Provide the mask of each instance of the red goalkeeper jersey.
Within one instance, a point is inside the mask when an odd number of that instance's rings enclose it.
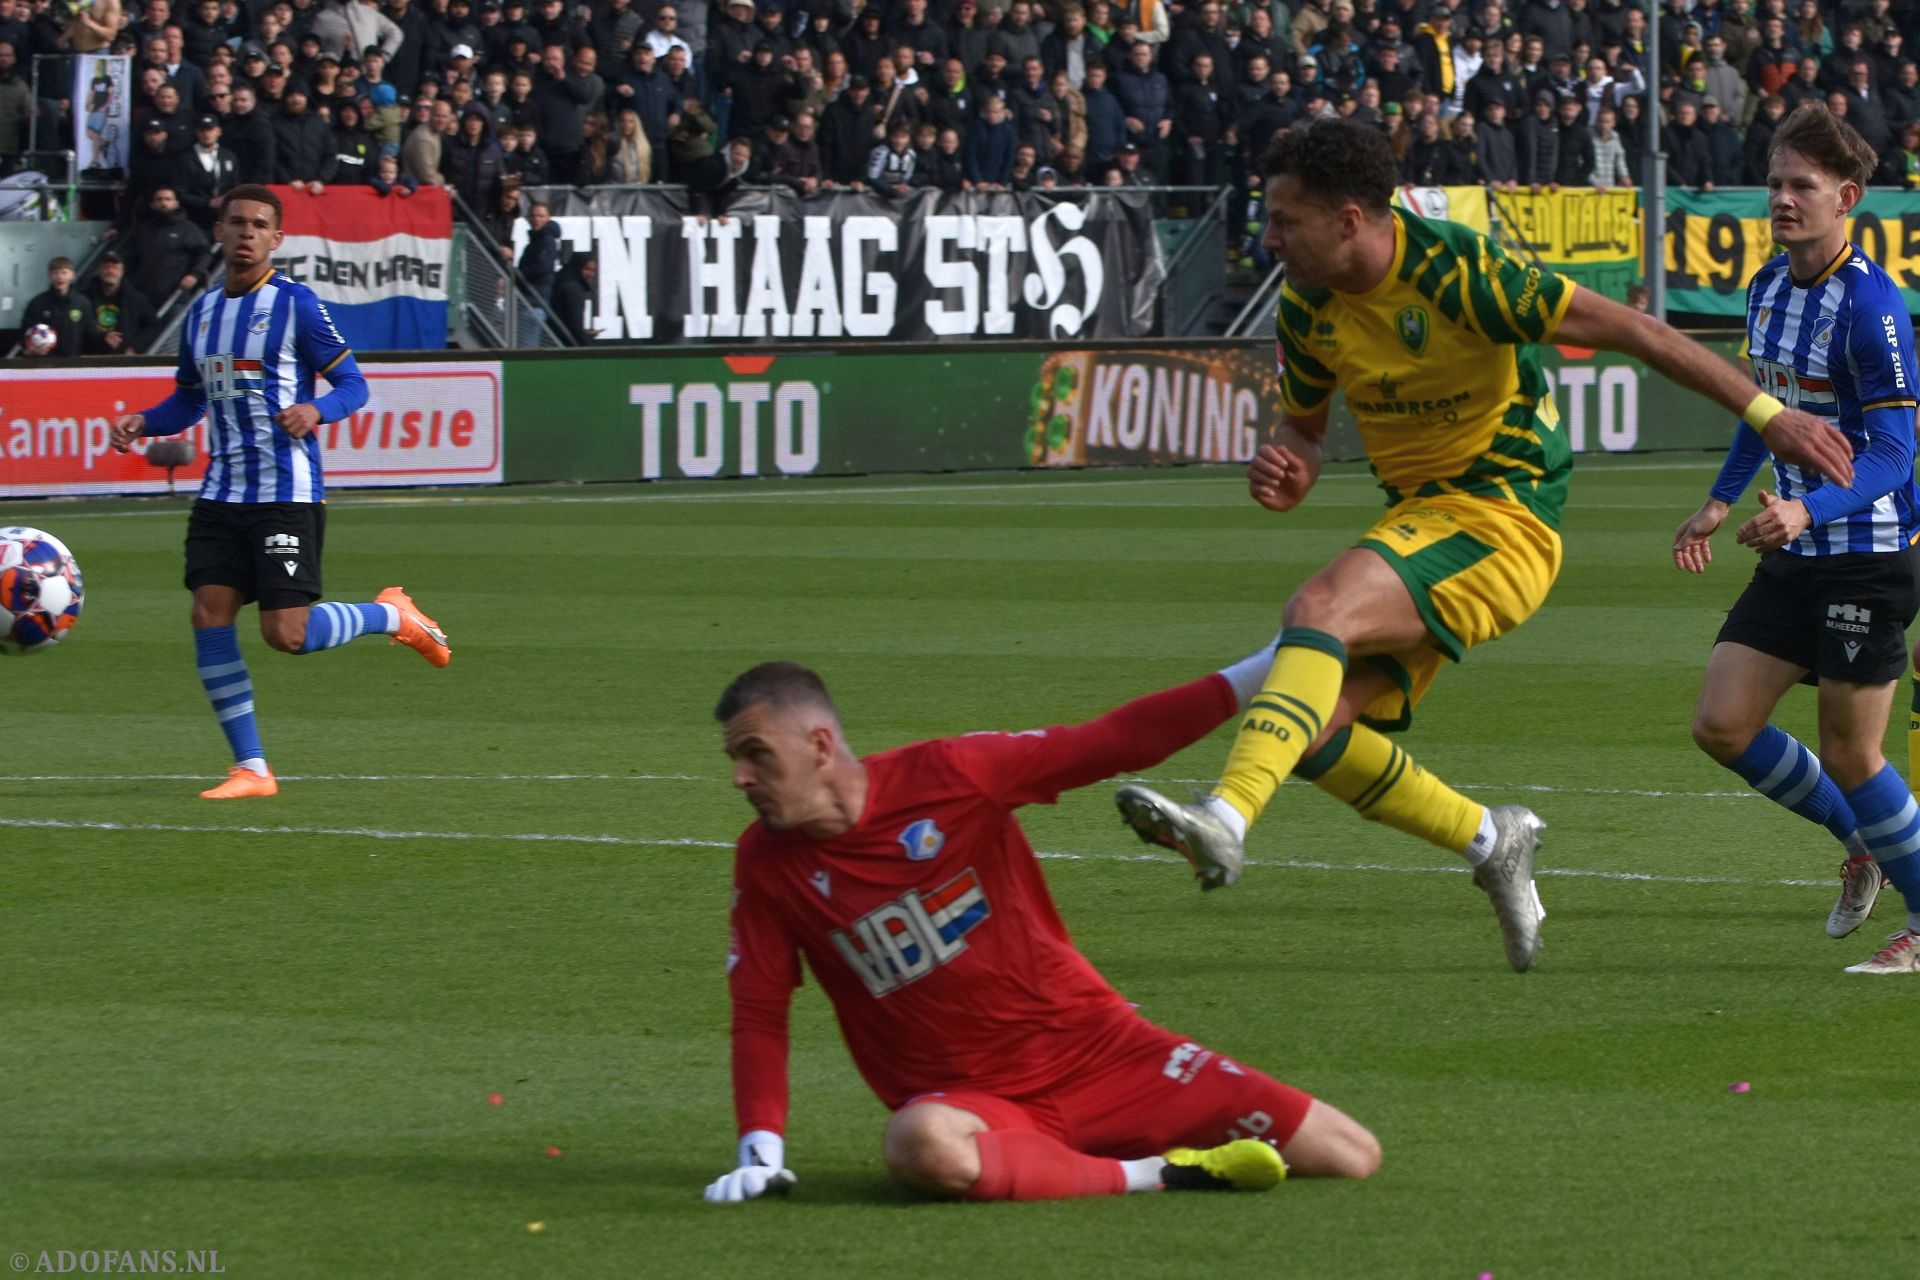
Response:
[[[1052,803],[1061,792],[1152,765],[1197,740],[1236,711],[1229,682],[1215,676],[1133,701],[1086,724],[1015,733],[984,733],[917,744],[865,758],[869,786],[864,811],[852,829],[826,841],[753,823],[740,838],[736,851],[729,980],[733,1006],[733,1079],[739,1130],[784,1131],[787,1108],[787,1022],[802,955],[830,999],[857,1068],[889,1109],[934,1089],[964,1087],[1001,1096],[1031,1095],[1071,1076],[1096,1052],[1101,1031],[1133,1015],[1128,1004],[1074,947],[1013,810],[1028,803]]]

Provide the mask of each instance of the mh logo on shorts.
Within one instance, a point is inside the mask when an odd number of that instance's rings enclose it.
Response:
[[[963,953],[968,948],[964,937],[990,915],[990,907],[975,871],[969,868],[928,894],[911,890],[854,921],[849,930],[834,930],[830,938],[872,994],[879,998],[921,978]]]
[[[299,538],[294,534],[269,534],[264,541],[264,551],[270,557],[295,557],[281,560],[289,578],[295,576],[298,568],[298,557],[300,550]]]
[[[1832,629],[1862,634],[1868,633],[1872,615],[1870,610],[1850,603],[1829,605],[1827,612],[1826,626]]]

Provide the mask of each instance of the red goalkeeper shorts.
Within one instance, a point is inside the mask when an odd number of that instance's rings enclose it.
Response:
[[[1158,1154],[1174,1147],[1208,1148],[1238,1138],[1262,1138],[1283,1149],[1305,1119],[1312,1096],[1141,1018],[1121,1023],[1091,1057],[1094,1064],[1042,1093],[1005,1098],[957,1087],[917,1095],[907,1103],[937,1102],[976,1114],[993,1130],[1029,1130],[1047,1133],[1077,1152],[1126,1160]]]

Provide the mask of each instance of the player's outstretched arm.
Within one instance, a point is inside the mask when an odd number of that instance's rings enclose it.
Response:
[[[1739,369],[1673,328],[1576,285],[1569,307],[1554,335],[1554,341],[1615,351],[1634,357],[1677,384],[1715,401],[1754,426],[1777,457],[1817,472],[1842,485],[1852,484],[1852,450],[1844,434],[1825,420],[1800,410],[1788,409],[1776,399],[1757,389]]]
[[[739,1165],[733,1170],[717,1178],[704,1189],[703,1197],[707,1203],[739,1203],[769,1194],[785,1195],[797,1183],[797,1176],[785,1166],[783,1137],[770,1131],[756,1130],[742,1135],[739,1144]]]
[[[1274,441],[1259,446],[1248,470],[1250,493],[1254,500],[1268,510],[1287,512],[1303,501],[1317,479],[1323,464],[1323,445],[1328,419],[1324,406],[1316,413],[1305,417],[1284,413]]]
[[[204,416],[207,401],[203,384],[187,343],[182,341],[177,365],[175,390],[165,400],[143,412],[124,415],[116,420],[109,437],[110,444],[117,452],[126,453],[134,439],[143,436],[171,436],[185,430]]]
[[[1700,508],[1683,522],[1677,531],[1672,550],[1675,567],[1686,572],[1703,573],[1706,565],[1712,562],[1710,538],[1721,527],[1730,511],[1728,504],[1711,496]]]

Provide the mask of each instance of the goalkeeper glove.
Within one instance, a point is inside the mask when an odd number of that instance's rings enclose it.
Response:
[[[785,1195],[797,1181],[796,1175],[784,1167],[784,1141],[781,1136],[764,1130],[754,1130],[742,1136],[739,1145],[739,1167],[715,1180],[704,1189],[704,1200],[709,1203],[736,1203],[754,1199],[769,1193]]]

